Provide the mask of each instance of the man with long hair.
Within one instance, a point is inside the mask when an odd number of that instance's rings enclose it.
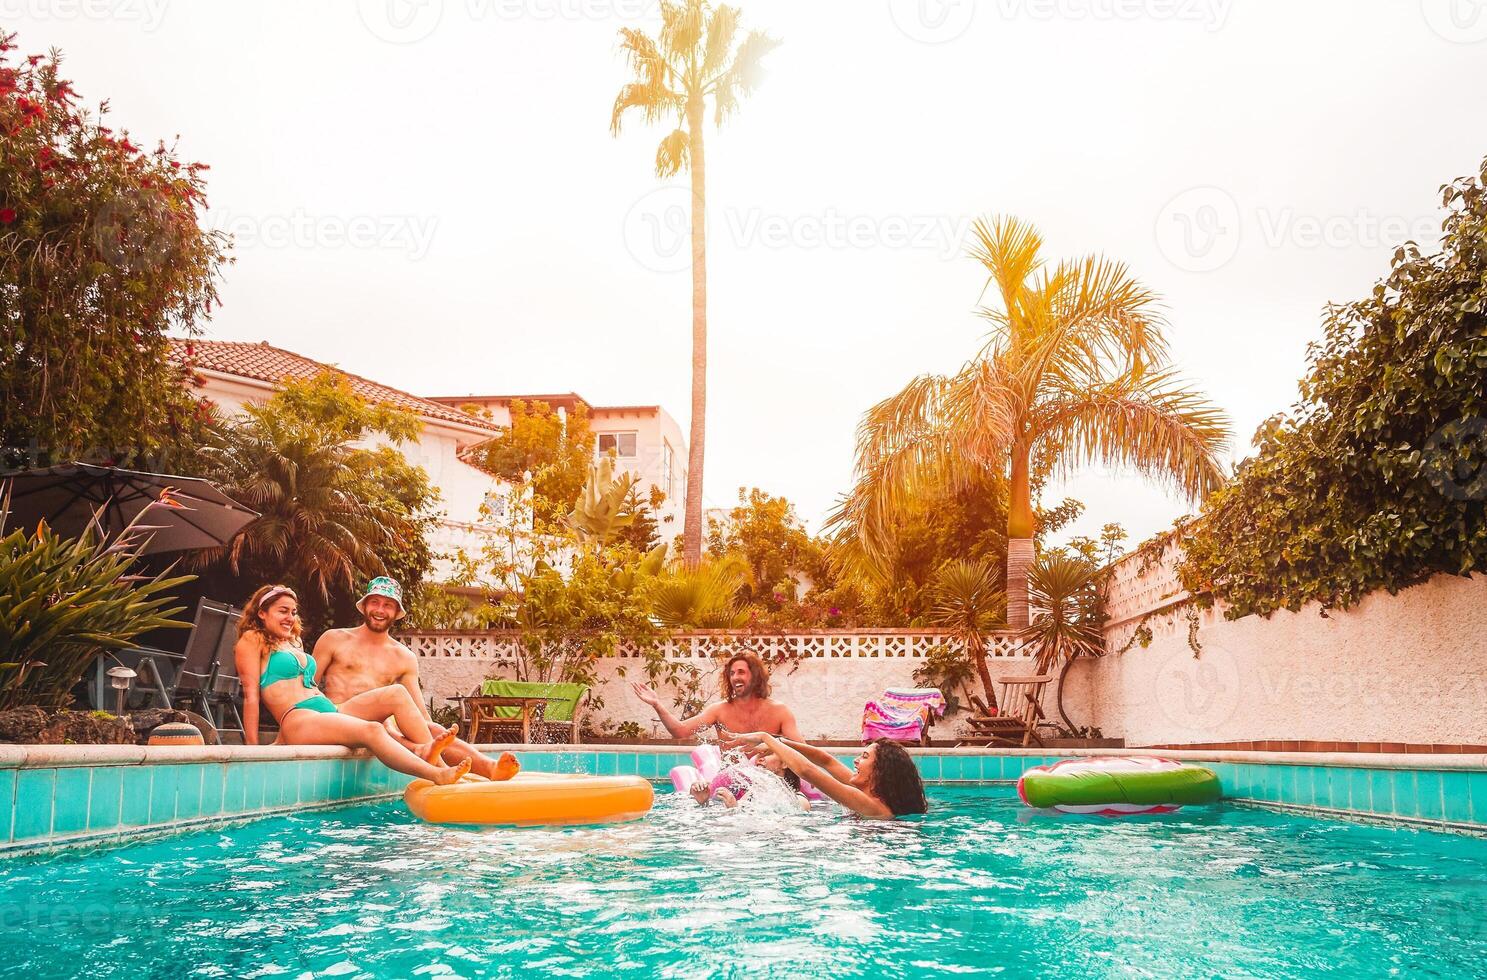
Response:
[[[446,731],[431,721],[419,682],[417,657],[389,633],[393,624],[404,616],[401,587],[395,579],[383,576],[373,579],[357,606],[364,619],[359,627],[329,630],[317,640],[313,652],[317,661],[316,683],[337,706],[366,691],[396,684],[406,689],[423,715],[426,726],[438,736]],[[474,773],[490,779],[508,779],[520,769],[515,757],[507,752],[494,761],[463,740],[454,739],[442,752],[458,762],[468,760]],[[389,729],[396,738],[404,737],[394,726]]]
[[[658,718],[674,738],[684,739],[693,737],[700,729],[715,725],[732,732],[762,732],[803,742],[793,713],[787,706],[771,698],[768,670],[757,655],[742,652],[732,655],[725,665],[721,677],[722,699],[708,705],[697,715],[680,720],[663,704],[659,695],[649,686],[636,682],[631,685],[635,696],[655,711]]]

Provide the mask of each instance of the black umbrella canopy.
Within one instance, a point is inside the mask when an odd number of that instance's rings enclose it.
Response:
[[[206,479],[166,474],[154,474],[80,463],[20,472],[6,478],[10,500],[10,525],[32,529],[43,519],[60,534],[76,537],[96,516],[105,535],[115,536],[136,522],[135,530],[151,538],[141,551],[146,554],[195,550],[222,546],[259,515],[226,495]]]

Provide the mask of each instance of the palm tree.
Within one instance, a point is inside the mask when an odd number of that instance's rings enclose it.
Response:
[[[739,10],[725,5],[713,7],[704,0],[661,2],[662,28],[656,39],[630,27],[620,29],[620,40],[636,79],[622,88],[613,105],[611,132],[618,136],[625,111],[638,108],[646,122],[653,123],[675,116],[676,126],[659,144],[655,160],[655,173],[663,179],[689,169],[691,177],[692,336],[692,380],[688,466],[686,483],[682,559],[691,568],[701,561],[707,355],[704,119],[708,97],[712,99],[715,124],[719,125],[738,108],[740,97],[754,91],[762,76],[762,58],[779,43],[761,31],[751,31],[735,49],[733,42],[739,26]]]
[[[985,634],[1003,624],[1006,596],[999,584],[997,570],[987,562],[958,559],[947,562],[936,573],[934,587],[934,604],[930,611],[930,620],[936,625],[949,629],[974,666],[988,706],[995,709],[997,702],[986,658]]]
[[[1033,559],[1034,517],[1030,492],[1034,476],[1066,470],[1086,460],[1131,467],[1146,476],[1165,480],[1192,498],[1200,497],[1223,482],[1219,458],[1230,437],[1226,415],[1169,371],[1157,295],[1135,280],[1124,265],[1097,255],[1048,267],[1040,255],[1042,239],[1033,227],[1012,217],[977,220],[971,255],[984,265],[998,302],[978,310],[992,327],[983,349],[954,376],[924,375],[869,410],[858,428],[857,482],[833,520],[857,529],[867,554],[889,553],[897,516],[927,487],[968,484],[989,472],[1009,476],[1006,577],[1009,627],[1028,626],[1027,570]]]
[[[656,579],[649,596],[651,615],[656,622],[669,629],[738,629],[748,622],[748,611],[739,603],[739,594],[746,580],[745,566],[739,559],[724,558],[691,568],[684,566],[668,570]]]
[[[213,475],[233,496],[261,514],[222,548],[201,551],[192,556],[192,565],[203,568],[223,560],[234,575],[284,581],[301,590],[301,601],[308,600],[306,618],[312,620],[330,610],[337,596],[351,595],[365,578],[387,571],[382,555],[392,552],[399,542],[423,532],[398,504],[368,486],[369,452],[356,449],[340,432],[291,418],[269,406],[249,406],[244,416],[231,422],[221,445],[210,450],[216,464]]]
[[[1029,595],[1034,613],[1031,624],[1021,632],[1020,638],[1032,649],[1036,662],[1035,673],[1043,674],[1057,666],[1061,667],[1057,683],[1057,710],[1064,724],[1072,733],[1075,729],[1064,708],[1064,681],[1073,663],[1079,656],[1101,656],[1104,650],[1101,623],[1099,584],[1100,572],[1091,560],[1054,552],[1042,555],[1031,567],[1029,574]]]

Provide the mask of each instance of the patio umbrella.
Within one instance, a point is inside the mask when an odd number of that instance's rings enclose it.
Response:
[[[134,530],[151,537],[141,550],[146,554],[196,550],[222,546],[259,515],[231,498],[206,479],[165,474],[155,474],[73,462],[62,466],[20,472],[6,478],[10,500],[10,526],[33,528],[43,519],[61,535],[78,536],[96,516],[104,534],[115,536],[138,520]]]

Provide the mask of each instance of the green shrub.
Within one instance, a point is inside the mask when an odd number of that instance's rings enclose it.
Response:
[[[101,540],[91,531],[78,538],[63,538],[43,524],[32,536],[18,530],[0,540],[0,711],[20,706],[62,707],[70,702],[70,692],[100,649],[125,647],[140,634],[160,628],[189,626],[172,618],[185,608],[168,604],[175,600],[166,592],[192,578],[131,575],[135,555],[122,542]],[[0,529],[5,516],[0,510]]]
[[[1378,588],[1394,592],[1441,572],[1466,575],[1487,568],[1487,263],[1487,165],[1485,160],[1480,174],[1443,187],[1444,237],[1441,252],[1425,255],[1411,242],[1396,249],[1390,273],[1365,300],[1328,310],[1324,340],[1310,348],[1311,366],[1293,414],[1272,419],[1259,433],[1257,453],[1242,465],[1234,482],[1211,496],[1185,547],[1182,582],[1194,594],[1211,593],[1226,601],[1230,618],[1319,602],[1324,607],[1347,607]]]

